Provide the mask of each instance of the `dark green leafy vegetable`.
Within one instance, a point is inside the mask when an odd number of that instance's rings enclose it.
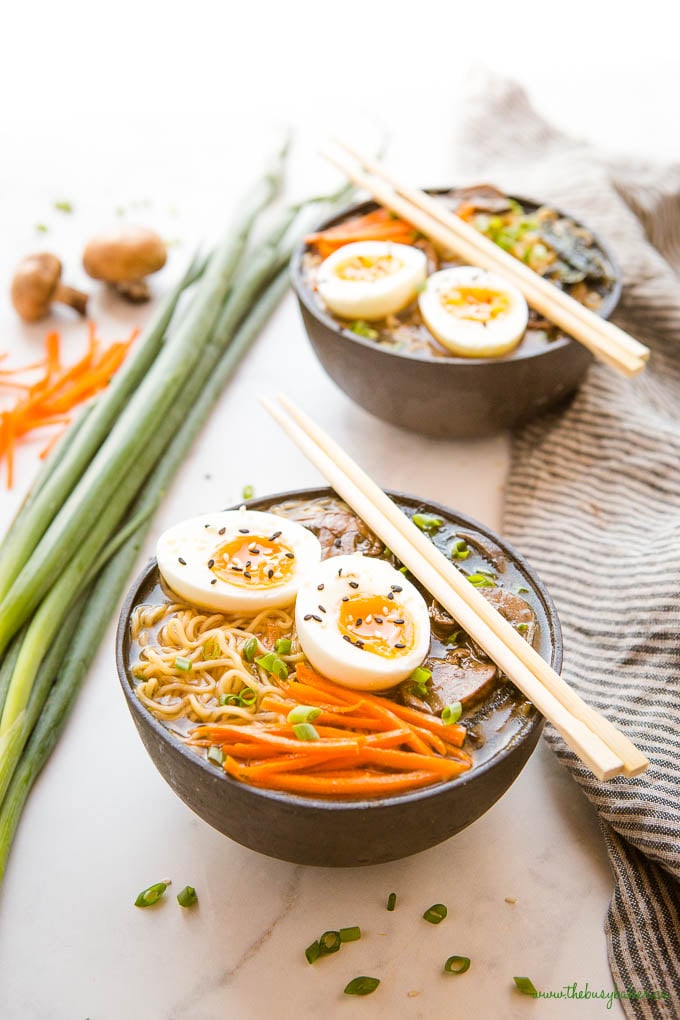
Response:
[[[351,995],[357,995],[362,996],[370,994],[376,990],[380,983],[379,979],[367,976],[360,976],[351,980],[346,986],[344,990],[344,994]]]
[[[197,894],[195,888],[187,885],[178,893],[177,898],[178,904],[184,908],[190,908],[198,902]]]
[[[455,955],[448,958],[444,965],[444,971],[449,974],[453,974],[458,975],[466,972],[470,967],[471,963],[470,958]]]
[[[388,897],[386,909],[389,911],[394,911],[396,905],[397,899],[397,893],[391,892]]]
[[[159,901],[166,891],[169,885],[171,884],[169,880],[165,880],[154,884],[139,893],[134,903],[135,906],[144,908],[154,905]]]
[[[444,904],[438,903],[427,909],[423,915],[423,918],[430,923],[434,924],[438,924],[446,918],[448,912],[446,907]]]
[[[537,991],[531,980],[525,976],[514,976],[513,980],[517,989],[523,994],[528,995],[533,997],[537,997]]]

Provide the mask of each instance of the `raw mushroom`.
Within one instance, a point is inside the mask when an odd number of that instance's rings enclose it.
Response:
[[[150,294],[145,278],[161,269],[165,264],[167,256],[166,245],[160,236],[151,230],[139,227],[125,226],[96,236],[86,246],[83,257],[83,264],[88,275],[111,285],[124,297],[134,303],[149,300]]]
[[[25,257],[19,264],[12,279],[11,292],[12,304],[19,315],[25,322],[34,322],[48,315],[52,303],[63,303],[73,308],[81,315],[85,315],[88,296],[84,293],[61,283],[62,263],[55,255],[48,253],[41,253]]]

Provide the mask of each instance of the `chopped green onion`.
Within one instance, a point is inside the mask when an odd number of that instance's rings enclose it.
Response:
[[[321,713],[321,708],[310,706],[298,705],[289,712],[287,716],[287,721],[290,725],[310,722],[317,718]]]
[[[314,963],[320,957],[321,953],[319,942],[315,940],[305,951],[305,957],[310,965]]]
[[[166,880],[152,885],[139,893],[134,903],[135,906],[144,908],[153,905],[158,902],[163,895],[170,884],[170,880]]]
[[[275,643],[275,650],[278,654],[283,655],[290,654],[292,646],[292,640],[288,638],[278,638]]]
[[[288,669],[284,661],[277,657],[275,653],[269,652],[264,655],[259,657],[254,660],[259,666],[279,679],[286,679],[288,675]]]
[[[240,699],[243,706],[249,707],[257,703],[258,696],[258,692],[252,688],[246,687],[240,693]]]
[[[349,324],[349,330],[360,336],[370,340],[376,340],[380,333],[363,320],[356,320]]]
[[[516,593],[521,594],[525,593],[529,593],[529,589],[526,587],[521,585],[517,585],[515,589]]]
[[[188,672],[192,670],[192,661],[187,658],[181,657],[177,657],[174,664],[177,669]]]
[[[450,551],[450,557],[455,560],[465,560],[470,556],[471,552],[466,541],[462,539],[458,539],[453,544]]]
[[[388,897],[386,908],[389,911],[394,911],[396,905],[397,899],[397,895],[395,892],[391,892]]]
[[[252,662],[258,649],[258,639],[254,637],[250,637],[245,643],[243,647],[242,652],[244,659],[249,662]]]
[[[435,904],[427,909],[423,915],[423,918],[430,923],[434,924],[438,924],[446,918],[448,912],[446,906],[443,904]]]
[[[480,571],[475,573],[467,575],[467,580],[477,588],[486,587],[496,587],[495,583],[483,572]]]
[[[299,740],[308,741],[314,741],[319,739],[319,734],[313,725],[304,722],[293,725],[293,731],[295,735]]]
[[[245,485],[242,491],[242,498],[245,500],[249,500],[253,498],[254,494],[254,487],[251,485]]]
[[[465,973],[470,967],[471,963],[470,958],[455,955],[448,958],[444,965],[444,971],[449,974],[455,974],[457,975]]]
[[[441,718],[444,725],[451,725],[457,723],[462,714],[462,703],[459,701],[446,706],[441,713]]]
[[[37,223],[35,227],[36,231],[43,233],[47,233],[48,232],[48,228],[45,224],[41,223]]]
[[[178,893],[177,898],[178,904],[184,908],[188,908],[194,905],[198,902],[198,899],[195,888],[187,885]]]
[[[225,760],[225,754],[220,747],[213,745],[208,749],[207,756],[208,760],[217,765],[222,766]]]
[[[372,977],[364,976],[360,976],[351,980],[346,986],[344,990],[344,994],[351,995],[358,995],[362,996],[370,994],[376,990],[380,983],[379,979]]]
[[[360,926],[353,926],[351,927],[340,928],[339,933],[340,939],[342,943],[360,940],[361,936],[361,931]]]
[[[445,640],[445,645],[455,645],[459,643],[460,636],[463,632],[460,630],[454,630]]]
[[[409,680],[417,686],[424,687],[431,678],[432,676],[432,671],[422,667],[417,667],[413,672],[409,678]]]
[[[220,658],[222,653],[219,642],[216,637],[213,637],[203,645],[201,656],[203,660],[211,660]]]
[[[412,519],[414,524],[421,530],[427,533],[433,533],[439,530],[443,523],[442,518],[433,515],[422,513],[415,513]]]
[[[338,951],[341,945],[341,937],[339,931],[325,931],[320,937],[318,942],[321,955],[329,955]]]
[[[517,989],[523,994],[537,997],[538,993],[531,980],[525,976],[514,976],[513,980]]]
[[[403,566],[399,568],[399,572],[403,573],[401,574],[407,574],[408,572],[408,568],[405,566]]]
[[[54,208],[59,211],[67,213],[73,213],[73,208],[72,204],[68,201],[64,200],[59,200],[54,202]]]
[[[528,624],[526,623],[519,623],[516,628],[518,632],[522,633],[526,633],[528,630]]]
[[[242,703],[240,694],[233,693],[228,693],[220,694],[219,703],[220,706],[224,706],[232,704],[241,705]]]

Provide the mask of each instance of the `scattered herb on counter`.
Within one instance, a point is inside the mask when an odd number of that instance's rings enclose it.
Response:
[[[342,941],[339,931],[330,930],[323,933],[318,940],[319,947],[321,955],[329,955],[338,952],[341,946]]]
[[[249,500],[253,498],[254,494],[254,487],[251,485],[245,485],[242,491],[242,498],[245,500]]]
[[[389,894],[387,901],[386,908],[389,911],[394,911],[396,905],[397,899],[397,893],[393,892]]]
[[[145,908],[156,904],[163,896],[171,883],[169,879],[154,884],[140,892],[134,902],[134,906]]]
[[[446,918],[448,913],[447,908],[444,904],[439,903],[433,905],[424,912],[423,917],[425,920],[432,924],[439,924]]]
[[[177,900],[180,906],[184,908],[189,908],[197,904],[198,900],[197,894],[194,887],[187,885],[177,894]]]
[[[467,580],[474,586],[478,588],[487,587],[496,587],[494,580],[484,572],[479,571],[475,573],[467,575]]]
[[[42,233],[47,233],[48,232],[48,228],[46,224],[42,223],[39,223],[35,225],[35,227],[36,231]]]
[[[531,980],[525,976],[514,976],[513,980],[517,990],[523,994],[535,997],[538,995],[537,991]]]
[[[357,995],[362,996],[370,994],[376,990],[380,983],[379,979],[367,976],[360,976],[351,980],[346,986],[344,990],[344,994],[351,995]]]
[[[66,200],[58,200],[54,202],[54,206],[55,210],[66,213],[70,213],[74,212],[72,203]]]
[[[471,962],[470,958],[455,955],[448,958],[444,965],[444,971],[449,974],[459,975],[464,973],[470,968]]]
[[[412,518],[413,522],[420,530],[431,534],[437,532],[444,522],[440,517],[424,513],[415,513]]]
[[[306,960],[311,966],[321,956],[321,952],[318,940],[306,948],[305,953]]]
[[[305,957],[310,965],[317,961],[320,957],[338,952],[344,942],[358,941],[361,937],[361,930],[359,926],[352,926],[336,930],[329,930],[325,932],[305,950]]]
[[[342,928],[339,931],[340,939],[342,943],[360,940],[361,936],[361,929],[359,925]]]

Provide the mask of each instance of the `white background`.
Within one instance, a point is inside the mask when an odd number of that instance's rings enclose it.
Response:
[[[489,814],[450,843],[411,860],[361,872],[293,868],[244,851],[208,828],[177,801],[155,772],[139,743],[117,687],[109,633],[61,743],[31,797],[0,895],[0,982],[3,1019],[204,1020],[302,1016],[322,1011],[333,1016],[481,1017],[585,1017],[607,1015],[602,1004],[534,1003],[512,992],[511,975],[528,973],[542,989],[576,981],[610,989],[603,926],[611,882],[595,818],[572,782],[542,747],[510,792]],[[448,183],[455,160],[455,136],[471,81],[490,70],[522,80],[539,109],[565,129],[638,157],[679,157],[677,33],[670,4],[570,3],[321,3],[68,3],[5,8],[0,39],[0,350],[24,359],[40,349],[45,328],[18,325],[4,293],[19,255],[49,247],[64,257],[69,282],[84,283],[78,256],[88,233],[115,220],[116,206],[177,241],[155,291],[166,288],[199,240],[217,236],[286,124],[298,131],[289,189],[295,194],[322,189],[335,180],[314,153],[318,142],[336,131],[369,145],[387,128],[391,135],[390,164],[418,184]],[[285,385],[382,483],[442,500],[498,527],[508,439],[460,443],[425,440],[383,425],[354,407],[325,377],[311,355],[296,310],[289,298],[241,369],[166,500],[154,528],[238,498],[246,482],[262,493],[318,480],[257,408],[257,395]],[[130,905],[138,890],[167,874],[198,887],[201,907],[189,916],[169,901],[156,911],[138,912]],[[300,951],[324,928],[361,922],[368,936],[322,966],[307,968]],[[106,340],[115,339],[147,314],[96,292],[90,308]],[[36,449],[27,446],[19,460],[16,490],[0,490],[0,526],[7,523],[34,471]],[[338,993],[355,973],[376,973],[384,982],[371,999],[352,1003]],[[451,952],[472,956],[473,968],[461,979],[444,979],[437,970]],[[76,357],[85,330],[67,314],[59,319],[67,355]],[[447,901],[452,917],[437,930],[418,921],[426,905]],[[381,904],[394,887],[400,894],[400,911],[387,916]],[[66,198],[75,204],[72,218],[53,210],[53,201]]]

